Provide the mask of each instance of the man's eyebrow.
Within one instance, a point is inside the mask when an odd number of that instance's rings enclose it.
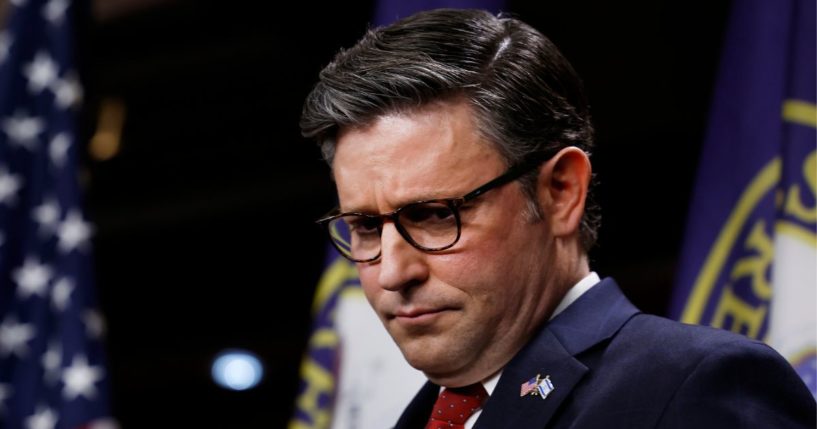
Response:
[[[431,191],[422,194],[422,197],[401,198],[394,204],[390,205],[391,209],[386,211],[380,212],[376,210],[372,210],[362,207],[357,206],[345,207],[337,206],[338,213],[354,213],[377,214],[388,213],[410,204],[424,201],[459,198],[461,195],[450,192],[437,190]]]
[[[355,213],[376,214],[380,213],[377,210],[373,209],[366,208],[366,206],[354,206],[346,207],[339,205],[336,207],[337,213]]]

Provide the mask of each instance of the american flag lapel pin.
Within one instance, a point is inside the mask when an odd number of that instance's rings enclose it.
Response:
[[[525,382],[521,385],[520,396],[521,397],[529,394],[534,395],[536,394],[536,389],[539,384],[540,380],[540,374],[537,374],[535,377]]]
[[[536,377],[532,378],[521,385],[520,393],[520,397],[523,397],[527,395],[535,396],[539,396],[544,400],[556,388],[551,381],[549,375],[547,375],[542,379],[540,374],[537,374]]]

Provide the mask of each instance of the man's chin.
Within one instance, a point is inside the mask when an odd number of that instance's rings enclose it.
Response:
[[[450,355],[445,353],[445,350],[439,350],[434,346],[430,345],[428,341],[415,339],[406,341],[398,341],[398,345],[406,361],[413,367],[423,372],[439,370],[448,365],[447,361]]]
[[[417,341],[411,344],[400,345],[400,348],[406,361],[414,368],[424,373],[428,379],[437,384],[446,383],[460,378],[464,370],[463,361],[454,357],[449,349],[435,347],[421,341]]]

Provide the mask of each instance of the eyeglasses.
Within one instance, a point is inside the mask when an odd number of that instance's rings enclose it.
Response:
[[[546,152],[510,168],[504,173],[461,197],[453,198],[424,200],[407,204],[389,213],[381,214],[372,214],[356,212],[339,213],[327,216],[316,222],[326,228],[332,243],[343,256],[354,262],[373,262],[381,256],[381,235],[384,222],[389,219],[403,238],[417,249],[428,252],[442,251],[450,248],[456,244],[460,237],[462,227],[459,210],[464,204],[493,189],[498,188],[521,177],[552,157],[554,152]]]

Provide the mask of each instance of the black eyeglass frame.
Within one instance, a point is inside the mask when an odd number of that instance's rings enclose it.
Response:
[[[342,255],[353,262],[362,263],[373,262],[380,258],[383,248],[372,258],[360,260],[353,258],[344,251],[332,236],[329,225],[333,220],[347,216],[361,216],[366,218],[379,220],[378,233],[382,234],[382,227],[386,219],[391,220],[399,233],[407,242],[417,249],[427,252],[443,251],[452,247],[460,240],[462,228],[459,211],[459,207],[489,191],[498,188],[519,178],[551,159],[555,155],[555,150],[539,154],[511,167],[499,176],[460,197],[423,200],[406,204],[391,212],[382,214],[376,214],[357,212],[336,213],[338,208],[333,209],[328,215],[316,221],[316,223],[326,229],[332,244]],[[423,246],[416,242],[401,224],[399,220],[399,213],[407,208],[430,203],[443,203],[449,207],[456,220],[457,233],[455,239],[448,245],[437,247],[429,247]]]

